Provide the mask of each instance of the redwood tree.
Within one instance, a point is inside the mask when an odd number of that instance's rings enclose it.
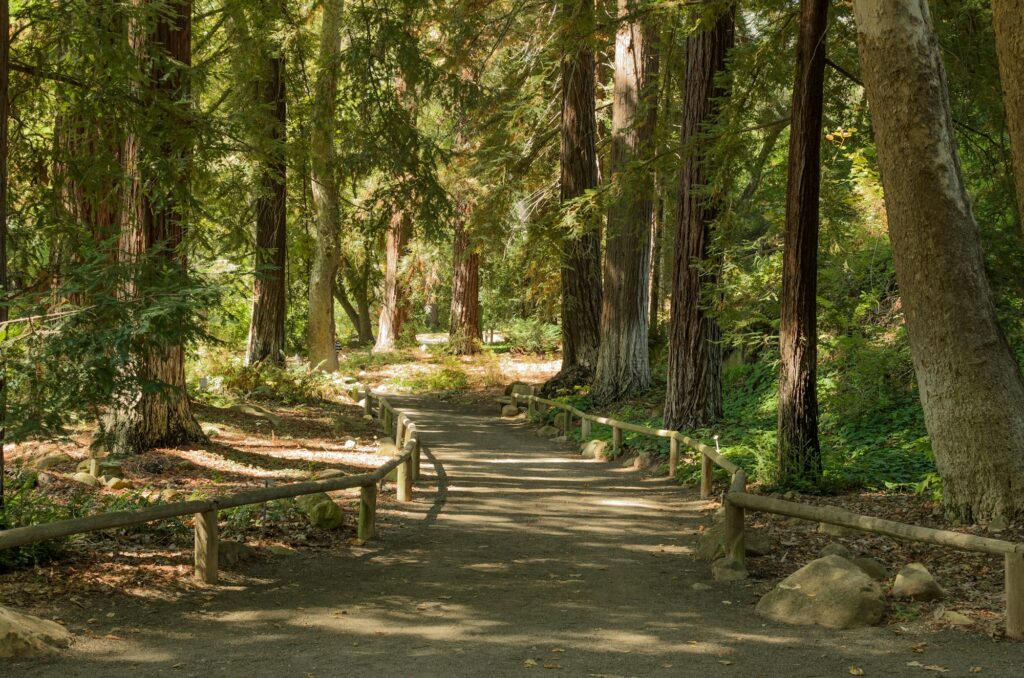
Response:
[[[976,222],[960,168],[944,70],[927,0],[853,0],[861,65],[873,122],[898,285],[928,433],[943,486],[943,502],[949,515],[965,522],[986,521],[999,515],[1011,520],[1024,517],[1024,378],[998,323]]]
[[[647,391],[652,384],[648,353],[648,327],[651,226],[653,205],[653,181],[647,169],[632,177],[629,164],[653,158],[653,129],[656,123],[657,75],[656,32],[647,25],[652,17],[642,14],[638,0],[618,0],[619,25],[616,36],[612,130],[611,171],[621,184],[608,212],[601,325],[601,342],[591,393],[598,402],[609,402]]]
[[[820,147],[822,134],[823,94],[829,0],[801,0],[796,76],[792,103],[785,233],[779,338],[780,352],[780,371],[778,413],[778,478],[781,483],[817,483],[823,471],[818,435],[818,406],[816,389],[817,335],[817,264],[820,181]]]
[[[593,51],[590,45],[594,29],[594,0],[562,0],[560,5],[562,33],[565,51],[561,67],[562,88],[560,178],[560,200],[564,207],[598,185],[598,175],[596,145],[595,70]],[[600,232],[599,217],[592,209],[579,209],[576,226],[562,241],[561,270],[561,323],[563,354],[561,371],[544,387],[547,391],[590,382],[599,352],[602,290]]]
[[[717,114],[717,101],[727,94],[718,79],[725,69],[725,58],[734,41],[734,14],[731,8],[721,14],[711,26],[688,37],[681,137],[683,148],[683,164],[680,175],[680,205],[676,222],[676,236],[669,332],[669,361],[664,421],[667,429],[696,428],[712,424],[722,416],[720,332],[716,320],[706,309],[704,296],[710,284],[714,282],[714,264],[708,261],[710,230],[721,209],[720,199],[708,189],[707,145],[703,138],[709,124]]]
[[[258,128],[262,151],[259,161],[259,192],[256,199],[255,260],[252,313],[245,362],[249,365],[265,361],[283,365],[285,348],[286,287],[285,268],[287,257],[286,209],[287,197],[287,163],[285,149],[287,122],[285,79],[286,62],[282,43],[275,41],[266,45],[264,53],[260,54],[262,73],[256,84],[260,112]],[[282,11],[281,0],[265,0],[261,5],[271,16]]]
[[[317,75],[310,119],[310,150],[311,190],[315,215],[314,253],[310,273],[309,298],[308,349],[310,365],[327,372],[335,372],[338,368],[334,306],[334,285],[339,263],[340,211],[340,193],[337,151],[335,145],[335,115],[337,108],[338,82],[340,72],[342,0],[326,0],[323,5]]]
[[[482,337],[479,296],[479,254],[476,250],[465,222],[466,216],[466,206],[459,205],[453,244],[453,272],[451,314],[450,318],[449,345],[451,352],[457,355],[473,354],[479,350]]]
[[[387,231],[385,249],[386,263],[383,295],[378,326],[378,332],[374,352],[393,351],[407,313],[407,308],[401,288],[400,271],[401,263],[407,252],[412,229],[412,221],[407,211],[400,209],[393,214]]]
[[[7,322],[9,317],[8,302],[7,261],[6,243],[7,237],[8,140],[9,45],[10,46],[9,0],[0,0],[0,326]],[[6,438],[6,385],[7,365],[0,351],[0,509],[4,506],[4,481],[5,459],[3,446]],[[6,329],[0,329],[0,339],[6,338]]]
[[[992,10],[1001,82],[1014,163],[1015,182],[1019,219],[1024,227],[1024,0],[992,0]]]
[[[188,192],[192,138],[185,122],[190,112],[191,25],[192,1],[181,0],[169,3],[169,12],[157,14],[154,26],[135,26],[132,38],[145,65],[139,94],[146,107],[146,121],[142,130],[129,136],[125,144],[126,174],[133,180],[125,195],[120,255],[134,273],[125,295],[145,307],[152,289],[163,290],[168,281],[186,280],[186,263],[182,249],[186,230],[186,208],[183,203]],[[130,368],[140,388],[114,405],[106,424],[109,445],[114,453],[132,453],[158,446],[178,444],[203,438],[203,434],[192,414],[185,386],[184,345],[155,331],[146,337]]]

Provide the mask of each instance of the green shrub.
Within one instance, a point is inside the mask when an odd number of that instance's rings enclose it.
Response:
[[[506,339],[505,343],[513,352],[544,354],[558,350],[561,340],[561,331],[559,326],[530,319],[519,319],[511,322],[505,333]]]
[[[455,357],[449,357],[439,367],[412,377],[408,382],[409,387],[415,392],[442,392],[465,391],[470,387],[469,379],[460,362]]]
[[[190,381],[199,398],[215,404],[224,404],[218,401],[244,400],[253,399],[289,404],[295,404],[325,400],[335,395],[337,391],[333,376],[309,368],[306,364],[290,363],[282,367],[270,364],[250,366],[244,365],[240,357],[220,352],[207,351],[190,368]],[[199,381],[205,377],[206,389],[198,389]]]
[[[32,482],[26,482],[24,486],[16,488],[11,492],[9,487],[3,507],[0,511],[0,526],[6,529],[30,526],[72,518],[75,514],[69,507],[56,502],[48,496],[31,488]],[[60,539],[14,548],[0,550],[0,571],[35,565],[55,558],[62,552],[66,539]]]

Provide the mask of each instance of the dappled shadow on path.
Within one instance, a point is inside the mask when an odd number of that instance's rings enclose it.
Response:
[[[770,624],[752,615],[754,592],[750,583],[706,586],[709,567],[690,558],[707,505],[689,491],[576,456],[571,449],[534,437],[526,425],[424,399],[395,398],[396,406],[409,408],[428,446],[423,479],[411,504],[382,506],[389,518],[372,544],[337,553],[307,553],[245,567],[245,578],[228,576],[225,586],[196,594],[182,603],[141,607],[120,623],[136,630],[81,643],[70,657],[27,667],[22,675],[267,675],[502,676],[558,668],[566,675],[620,675],[839,676],[855,665],[870,675],[921,675],[906,663],[921,657],[910,650],[920,639],[880,629],[838,633]],[[962,634],[929,635],[927,664],[947,664],[955,675],[966,675],[968,666],[984,665],[986,675],[1012,675],[1024,666],[1024,653],[1017,644],[995,644]],[[105,620],[103,607],[89,613]]]

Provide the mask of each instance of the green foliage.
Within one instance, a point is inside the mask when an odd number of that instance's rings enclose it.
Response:
[[[74,512],[66,506],[58,503],[32,488],[33,483],[29,482],[18,488],[8,488],[3,507],[0,511],[0,525],[8,529],[31,526],[75,517]],[[57,557],[61,554],[66,540],[61,539],[9,549],[0,550],[0,572],[16,568],[35,565]]]
[[[189,365],[189,382],[197,397],[213,404],[221,405],[240,400],[261,400],[290,405],[328,400],[338,394],[338,386],[333,376],[311,369],[306,364],[289,362],[283,367],[267,364],[246,366],[239,356],[223,350],[206,348],[200,354],[200,359]],[[206,389],[200,389],[199,385],[202,379],[206,379]]]
[[[505,344],[514,352],[545,354],[557,351],[561,341],[561,330],[559,326],[534,319],[515,319],[508,324],[505,329]]]

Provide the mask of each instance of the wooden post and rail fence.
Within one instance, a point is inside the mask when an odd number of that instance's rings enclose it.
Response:
[[[1004,558],[1006,609],[1006,636],[1024,641],[1024,544],[944,530],[922,527],[854,513],[837,507],[810,505],[746,492],[747,482],[745,471],[725,457],[717,450],[672,430],[656,429],[586,413],[566,403],[521,393],[511,395],[511,402],[518,407],[521,400],[526,402],[530,416],[546,413],[549,408],[564,411],[563,435],[571,428],[574,418],[579,420],[581,436],[585,442],[591,437],[594,423],[611,427],[614,453],[621,451],[623,431],[658,438],[668,438],[670,442],[668,477],[674,478],[678,467],[680,443],[701,456],[701,498],[709,498],[712,493],[713,472],[716,466],[725,470],[731,475],[731,483],[723,498],[725,510],[725,556],[745,567],[745,511],[757,511],[839,526],[859,531],[962,550],[1000,556]]]
[[[288,484],[240,492],[225,496],[156,505],[145,509],[115,512],[0,531],[0,549],[12,548],[74,535],[127,527],[188,515],[194,516],[195,545],[195,577],[204,583],[215,584],[218,580],[218,512],[226,509],[312,494],[361,487],[357,535],[360,540],[370,540],[375,534],[378,485],[397,467],[397,497],[400,502],[412,501],[412,483],[419,478],[421,443],[418,431],[406,414],[398,411],[383,397],[374,395],[369,389],[364,388],[365,412],[371,414],[373,399],[377,400],[378,414],[387,435],[395,435],[397,454],[374,471],[359,475]]]

